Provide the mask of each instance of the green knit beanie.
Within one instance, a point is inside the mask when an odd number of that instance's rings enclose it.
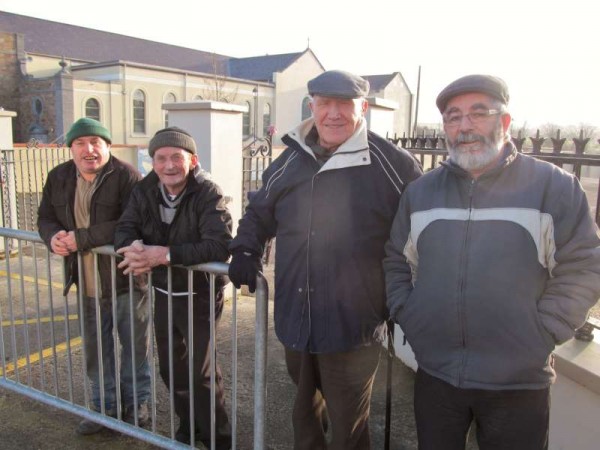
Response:
[[[149,143],[148,152],[149,156],[153,158],[155,151],[163,147],[174,147],[183,149],[192,154],[196,154],[197,150],[195,142],[192,136],[186,131],[178,127],[169,127],[158,131],[156,133]]]
[[[102,138],[109,144],[111,144],[111,135],[108,129],[107,129],[99,122],[90,118],[81,118],[72,125],[66,136],[66,142],[68,147],[71,147],[73,141],[78,138],[84,136],[97,136]]]

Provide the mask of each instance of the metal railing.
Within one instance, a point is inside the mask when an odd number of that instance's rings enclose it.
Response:
[[[149,430],[124,422],[120,399],[121,385],[118,356],[114,359],[117,402],[116,417],[111,417],[104,408],[103,360],[99,358],[101,410],[97,412],[90,407],[89,382],[86,372],[86,352],[81,340],[86,325],[83,319],[83,292],[63,292],[63,283],[52,280],[64,278],[63,258],[48,252],[38,233],[0,227],[0,236],[4,241],[5,270],[0,272],[0,283],[6,282],[6,298],[0,297],[0,386],[144,441],[165,448],[190,448],[175,440],[174,419],[174,390],[172,385],[168,391],[169,416],[157,415],[157,390],[152,319],[148,330],[150,338],[149,355],[151,386],[151,423]],[[254,413],[253,434],[253,449],[265,449],[268,288],[265,278],[258,276],[255,309],[255,340],[253,409]],[[232,448],[235,449],[238,435],[238,327],[238,302],[236,290],[232,288],[231,305],[231,346],[230,377],[227,381],[231,392],[230,420],[232,432]],[[228,265],[224,263],[209,263],[187,267],[189,292],[193,292],[193,272],[200,271],[210,275],[210,355],[217,355],[217,333],[215,321],[216,276],[227,274]],[[96,266],[99,255],[107,255],[111,261],[112,290],[111,295],[113,324],[117,323],[115,300],[117,296],[115,276],[118,256],[110,245],[92,250]],[[210,357],[211,414],[211,448],[215,448],[215,393],[216,365],[215,358]],[[190,405],[190,421],[194,424],[194,396],[193,345],[188,345]],[[152,318],[154,299],[151,276],[148,280],[148,315]],[[120,354],[116,324],[113,328],[114,355]],[[99,299],[96,293],[96,331],[100,336]],[[129,277],[129,307],[133,308],[133,276]],[[135,425],[138,424],[137,406],[138,401],[134,378]],[[172,317],[172,292],[168,293],[169,318]],[[188,344],[192,344],[193,322],[190,318]],[[188,301],[188,315],[192,318],[194,302]],[[17,249],[18,258],[10,258],[10,249]],[[98,355],[102,355],[102,340],[98,339]],[[95,281],[95,293],[99,292],[97,275]],[[172,348],[169,344],[169,361],[172,362]],[[192,426],[191,446],[195,439]],[[132,366],[136,368],[134,351]],[[171,267],[167,275],[171,278]],[[173,368],[171,363],[171,381]]]

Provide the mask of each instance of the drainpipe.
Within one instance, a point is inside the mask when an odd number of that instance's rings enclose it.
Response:
[[[127,88],[126,90],[127,84],[126,71],[127,65],[123,63],[123,73],[122,96],[122,112],[123,116],[122,120],[123,124],[123,144],[127,144],[127,116],[128,112],[127,105]]]

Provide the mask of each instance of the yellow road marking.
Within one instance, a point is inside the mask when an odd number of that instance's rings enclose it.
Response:
[[[3,327],[13,325],[11,324],[18,325],[23,325],[25,321],[21,320],[16,320],[13,322],[6,320],[1,322]],[[46,323],[51,322],[52,319],[49,317],[44,317],[39,319],[39,323]],[[54,316],[54,321],[56,322],[65,320],[65,316]],[[68,316],[68,320],[77,320],[79,315],[72,314]],[[27,324],[36,324],[38,321],[32,318],[27,320]]]
[[[35,278],[28,276],[22,276],[23,280],[28,282],[35,283],[36,283],[36,282]],[[39,279],[38,277],[37,282],[38,284],[46,286],[48,286],[48,281],[44,279]],[[52,282],[51,285],[56,288],[62,289],[63,288],[63,284],[58,282]],[[13,279],[20,280],[21,276],[20,275],[15,273],[11,273],[10,278]],[[5,271],[1,271],[0,269],[0,276],[7,276],[7,272]]]
[[[67,342],[63,342],[55,347],[56,354],[66,352],[68,348]],[[37,363],[40,359],[40,352],[36,352],[29,355],[29,360],[30,364]],[[81,345],[82,339],[81,337],[77,337],[70,340],[70,344],[71,348]],[[53,351],[52,347],[42,350],[42,356],[44,359],[49,357],[53,355]],[[16,362],[16,367],[19,369],[27,365],[27,358],[21,358]],[[15,368],[15,363],[10,363],[5,365],[7,374],[14,372]],[[0,376],[4,375],[3,371],[0,367]]]

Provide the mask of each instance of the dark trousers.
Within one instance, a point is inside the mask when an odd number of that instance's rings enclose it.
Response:
[[[368,423],[373,382],[378,365],[381,346],[377,344],[354,351],[323,354],[313,354],[285,349],[286,361],[288,372],[297,387],[297,391],[293,412],[294,450],[318,450],[327,448],[331,450],[363,450],[371,448]],[[331,429],[331,442],[326,444],[325,431],[328,416]]]
[[[208,298],[194,297],[193,338],[194,411],[196,439],[210,448],[210,402],[210,323],[208,315]],[[180,419],[180,425],[182,430],[191,428],[189,417],[190,404],[189,385],[189,361],[187,348],[188,336],[188,297],[177,296],[172,299],[173,335],[172,347],[173,355],[173,377],[175,410]],[[155,290],[156,297],[154,322],[158,353],[160,374],[165,384],[169,389],[169,348],[168,325],[168,296]],[[216,405],[215,411],[216,417],[216,439],[217,448],[229,448],[231,444],[231,431],[224,402],[221,370],[217,364],[216,369],[215,389]],[[216,311],[215,328],[220,320],[222,308]],[[222,299],[222,291],[217,294],[217,300]]]
[[[477,441],[480,450],[544,450],[548,448],[548,438],[550,399],[550,388],[534,390],[490,390],[457,388],[418,369],[415,380],[414,405],[419,445],[419,450],[464,450],[467,436],[471,423],[475,420]]]

